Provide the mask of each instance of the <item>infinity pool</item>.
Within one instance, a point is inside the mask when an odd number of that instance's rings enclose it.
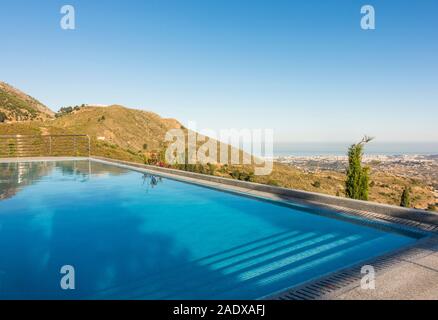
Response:
[[[400,234],[311,213],[307,210],[285,206],[150,175],[92,161],[0,163],[0,298],[7,299],[254,299],[263,297],[348,266],[413,243],[416,239]],[[60,284],[65,275],[60,273],[61,267],[66,265],[74,267],[74,290],[63,290]]]

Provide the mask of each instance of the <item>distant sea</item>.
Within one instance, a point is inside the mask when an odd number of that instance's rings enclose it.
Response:
[[[274,156],[326,156],[333,155],[337,156],[346,155],[348,148],[351,143],[336,143],[330,142],[328,143],[312,142],[310,143],[280,143],[274,144]],[[404,143],[393,143],[371,142],[365,146],[365,154],[376,155],[438,155],[438,142]]]

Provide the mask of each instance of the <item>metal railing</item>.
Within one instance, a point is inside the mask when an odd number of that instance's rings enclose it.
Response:
[[[91,152],[91,145],[89,135],[0,135],[0,158],[19,157],[59,156],[85,156],[89,157]]]

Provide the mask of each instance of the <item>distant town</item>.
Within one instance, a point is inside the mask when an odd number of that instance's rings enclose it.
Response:
[[[436,155],[364,155],[363,162],[375,171],[380,171],[402,177],[416,179],[425,183],[434,188],[435,197],[438,201],[438,154]],[[345,172],[348,160],[348,156],[328,155],[322,156],[279,156],[274,158],[274,162],[290,165],[310,173],[325,171],[332,171]]]

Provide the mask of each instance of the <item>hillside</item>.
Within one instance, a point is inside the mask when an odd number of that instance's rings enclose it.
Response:
[[[91,151],[93,155],[142,163],[163,165],[164,160],[162,156],[165,149],[164,138],[167,131],[173,128],[182,128],[187,132],[177,120],[162,118],[155,113],[126,108],[118,105],[104,107],[86,106],[74,109],[54,119],[47,113],[42,112],[47,116],[36,117],[34,121],[0,123],[0,134],[31,134],[35,135],[48,134],[88,134],[91,139]],[[174,168],[202,173],[284,187],[341,196],[345,196],[344,185],[345,173],[327,170],[313,173],[307,172],[292,166],[275,163],[273,172],[267,176],[255,176],[253,166],[203,165],[176,165]],[[380,172],[376,170],[371,170],[371,176],[370,201],[398,205],[402,191],[406,185],[412,186],[413,192],[412,206],[425,209],[436,204],[433,190],[426,182],[396,175],[390,172]],[[18,101],[31,101],[22,98]]]
[[[3,82],[0,82],[0,122],[11,122],[35,120],[45,120],[54,117],[54,112],[44,105],[32,97],[13,87]]]
[[[155,113],[127,108],[115,105],[107,107],[84,107],[71,113],[58,118],[48,123],[48,127],[63,129],[72,133],[87,134],[94,139],[125,149],[136,151],[143,150],[148,151],[160,149],[165,135],[168,130],[175,128],[181,128],[181,124],[175,120],[162,118]]]
[[[156,156],[163,148],[164,136],[169,129],[182,127],[177,120],[162,118],[155,113],[132,109],[115,105],[106,107],[84,107],[51,120],[7,123],[0,124],[0,135],[19,134],[29,135],[54,134],[86,134],[90,136],[93,154],[108,157],[126,160],[143,162],[149,157]]]

